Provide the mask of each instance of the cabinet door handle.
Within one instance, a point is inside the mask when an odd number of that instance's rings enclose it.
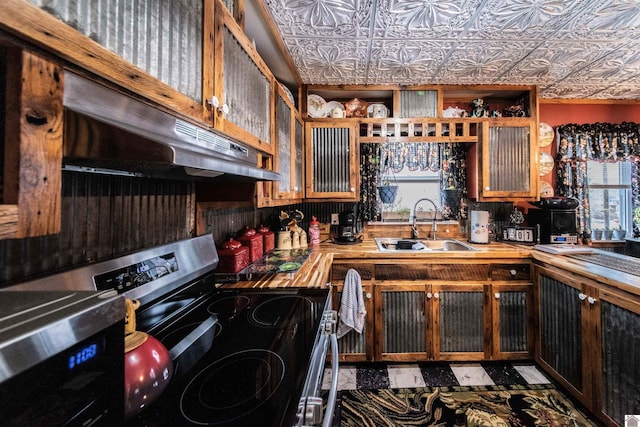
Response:
[[[439,293],[437,292],[433,294],[433,297],[437,299],[439,298]]]
[[[578,296],[581,301],[584,301],[587,297],[587,295],[583,293],[579,293],[579,295]]]
[[[596,302],[596,299],[594,297],[588,296],[587,299],[588,303],[592,305]]]
[[[372,294],[370,293],[366,293],[366,295],[365,295],[367,299],[371,299],[372,298]]]
[[[433,297],[433,294],[431,292],[427,292],[426,297],[429,299]]]
[[[500,297],[500,293],[498,292],[497,291],[494,295],[496,299],[499,299]]]

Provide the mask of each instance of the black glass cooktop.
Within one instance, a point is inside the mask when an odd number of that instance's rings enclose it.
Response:
[[[223,290],[198,303],[198,308],[183,317],[182,322],[175,322],[157,336],[169,348],[179,339],[175,335],[183,335],[189,331],[189,325],[197,326],[198,322],[213,316],[218,320],[211,347],[187,373],[173,379],[169,387],[158,401],[142,413],[131,425],[160,426],[206,425],[228,427],[293,425],[299,398],[310,360],[313,347],[328,296],[328,290],[312,289],[292,290]],[[186,326],[184,333],[174,331]]]

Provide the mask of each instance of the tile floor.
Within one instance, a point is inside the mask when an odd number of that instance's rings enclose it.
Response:
[[[338,384],[339,390],[360,389],[405,388],[432,386],[458,386],[515,385],[547,384],[551,382],[534,364],[526,363],[432,363],[370,364],[341,364],[339,369]],[[327,369],[324,374],[323,381],[323,389],[328,389],[331,381],[331,369]]]

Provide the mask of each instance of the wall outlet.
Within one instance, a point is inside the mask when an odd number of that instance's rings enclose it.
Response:
[[[331,216],[331,225],[339,225],[339,214],[337,213],[332,213]]]

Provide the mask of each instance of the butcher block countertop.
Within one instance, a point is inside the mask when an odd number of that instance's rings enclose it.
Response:
[[[471,244],[477,251],[453,252],[406,252],[400,253],[378,251],[374,239],[366,239],[362,243],[351,245],[340,245],[327,242],[315,247],[307,260],[298,271],[290,273],[277,273],[263,276],[255,280],[242,281],[221,285],[225,287],[244,288],[323,288],[328,287],[331,267],[334,261],[359,259],[364,260],[412,259],[433,262],[441,260],[447,263],[466,262],[470,260],[476,262],[484,259],[497,260],[505,260],[532,259],[537,262],[569,271],[625,291],[640,297],[640,259],[595,249],[592,254],[611,259],[615,263],[637,264],[637,271],[628,268],[616,269],[588,261],[590,255],[555,255],[536,250],[531,246],[493,242],[489,244]]]
[[[244,288],[278,288],[307,287],[318,288],[327,287],[331,266],[334,260],[345,259],[391,259],[444,260],[449,263],[453,263],[457,260],[480,259],[530,259],[531,247],[499,243],[493,243],[486,245],[473,245],[478,251],[450,252],[427,251],[423,252],[379,252],[373,239],[367,239],[361,243],[350,245],[342,245],[330,243],[324,243],[314,248],[306,261],[297,272],[287,273],[276,273],[262,276],[255,280],[247,280],[221,285],[225,287]]]

